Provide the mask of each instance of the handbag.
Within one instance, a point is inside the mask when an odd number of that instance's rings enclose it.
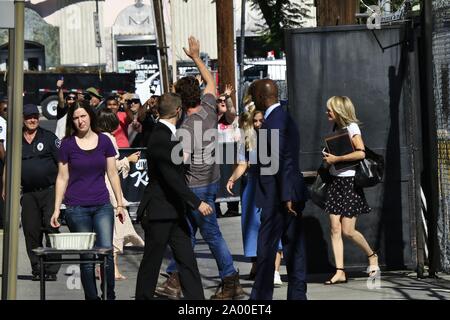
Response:
[[[366,188],[374,186],[382,181],[384,170],[384,165],[385,165],[383,156],[376,153],[367,147],[365,147],[365,157],[358,165],[355,170],[355,187],[360,188]]]
[[[327,167],[322,164],[317,171],[318,172],[317,176],[315,180],[311,186],[310,195],[312,202],[322,209],[324,209],[327,196],[328,183],[330,182],[332,178],[329,172]]]

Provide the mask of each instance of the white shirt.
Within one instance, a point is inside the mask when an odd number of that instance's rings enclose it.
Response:
[[[6,149],[6,140],[7,124],[6,120],[2,117],[0,115],[0,141],[2,141],[4,146],[5,151]]]
[[[162,119],[159,119],[159,122],[165,125],[171,130],[172,134],[176,137],[176,126],[166,120]]]
[[[333,164],[330,169],[330,173],[334,176],[343,177],[351,177],[355,176],[355,170],[351,169],[337,171],[334,166]],[[346,128],[351,139],[356,135],[361,135],[361,132],[357,123],[350,123]]]
[[[277,104],[274,104],[267,109],[264,115],[264,119],[267,119],[272,111],[276,108],[280,106],[280,103],[275,103]]]

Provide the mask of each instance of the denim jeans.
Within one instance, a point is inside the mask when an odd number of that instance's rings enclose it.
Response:
[[[65,217],[68,227],[71,232],[96,232],[95,248],[112,248],[113,231],[114,223],[114,210],[110,203],[102,205],[94,206],[68,206],[66,210]],[[94,264],[81,264],[80,268],[81,274],[81,278],[86,300],[94,300],[98,299],[98,295],[95,275]],[[106,274],[107,272],[107,300],[115,300],[115,291],[114,293],[115,280],[113,255],[112,254],[107,257]],[[89,258],[91,255],[82,255],[82,258]],[[104,278],[102,275],[102,284]]]
[[[234,267],[232,257],[227,245],[222,235],[218,225],[215,209],[215,201],[219,186],[218,182],[201,187],[190,188],[193,193],[203,201],[209,204],[214,211],[208,216],[203,216],[198,210],[188,211],[187,217],[191,231],[191,237],[193,248],[195,245],[195,236],[198,228],[200,232],[203,238],[208,245],[216,261],[221,279],[225,277],[233,275],[237,272]],[[170,273],[177,271],[173,257],[166,271]]]

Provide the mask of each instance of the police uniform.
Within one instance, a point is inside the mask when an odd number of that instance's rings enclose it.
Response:
[[[43,245],[42,241],[45,233],[47,247],[50,243],[48,233],[59,233],[58,229],[54,228],[50,225],[50,220],[54,211],[55,191],[55,184],[58,171],[58,161],[57,155],[60,144],[60,140],[51,132],[38,126],[36,134],[31,144],[23,137],[22,142],[22,174],[21,178],[22,190],[22,223],[26,244],[27,252],[32,266],[33,280],[39,276],[39,260],[32,250]],[[55,276],[61,265],[46,265],[45,274]]]

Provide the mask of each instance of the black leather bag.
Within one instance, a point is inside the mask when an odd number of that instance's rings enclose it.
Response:
[[[327,191],[328,185],[332,178],[327,167],[322,164],[318,170],[317,169],[318,174],[314,182],[311,186],[310,194],[312,202],[322,209],[324,209],[325,205]]]
[[[377,154],[370,149],[365,146],[365,159],[361,160],[355,170],[355,187],[362,188],[366,188],[374,186],[382,181],[384,170],[384,165],[385,165],[383,156]]]

